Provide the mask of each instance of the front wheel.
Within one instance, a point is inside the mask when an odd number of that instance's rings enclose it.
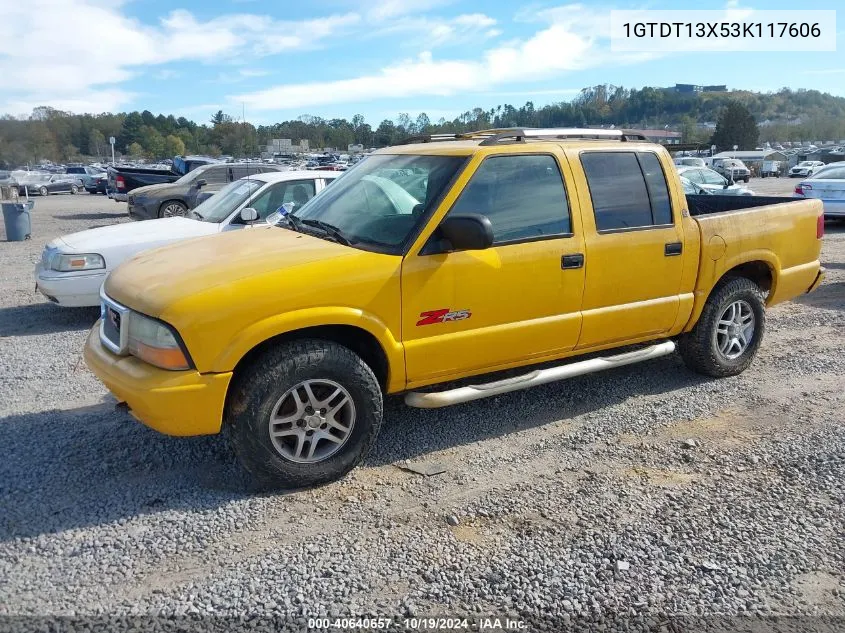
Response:
[[[161,206],[159,213],[159,218],[170,217],[185,217],[187,214],[187,206],[179,201],[168,201]]]
[[[362,461],[374,443],[382,423],[382,391],[370,367],[351,350],[334,342],[315,339],[305,339],[281,345],[262,353],[239,372],[231,388],[224,417],[236,455],[260,489],[294,488],[318,485],[339,479]]]
[[[709,297],[693,330],[679,338],[679,351],[686,365],[696,372],[715,377],[724,377],[739,374],[750,365],[761,343],[765,329],[765,306],[762,292],[756,284],[747,278],[735,277],[720,282]]]
[[[39,190],[40,195],[42,196],[46,196],[49,194],[49,190],[45,187],[42,186]]]
[[[78,188],[76,185],[72,185],[70,191],[70,193],[74,195],[78,193]]]

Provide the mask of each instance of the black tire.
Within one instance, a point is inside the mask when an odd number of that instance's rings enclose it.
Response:
[[[158,216],[159,218],[168,217],[186,217],[188,209],[184,203],[176,200],[170,200],[161,204],[159,209]],[[166,211],[170,209],[170,214]]]
[[[234,450],[240,462],[251,475],[256,488],[262,490],[309,487],[340,479],[361,462],[374,444],[382,423],[383,401],[380,386],[370,367],[357,355],[346,347],[330,341],[315,339],[304,339],[280,345],[260,354],[235,375],[227,401],[224,420]],[[301,464],[284,456],[274,445],[270,435],[270,418],[277,404],[290,389],[306,380],[331,380],[347,390],[354,405],[354,421],[347,439],[335,453],[320,461]]]
[[[70,193],[74,195],[78,193],[78,188],[76,185],[72,185],[70,191]]]
[[[692,331],[681,336],[678,342],[679,351],[685,364],[692,370],[705,375],[716,377],[725,377],[739,374],[749,367],[762,341],[765,330],[765,308],[763,292],[755,283],[745,277],[731,277],[723,280],[716,286],[707,301],[697,323]],[[717,343],[716,330],[720,318],[730,305],[740,300],[745,301],[750,307],[755,318],[752,338],[745,350],[737,357],[732,359],[725,356],[719,349]]]
[[[41,187],[39,190],[39,192],[41,196],[45,196],[49,195],[49,190],[45,187]]]

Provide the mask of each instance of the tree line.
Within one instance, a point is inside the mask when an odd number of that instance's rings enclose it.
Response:
[[[186,118],[148,112],[74,114],[44,106],[36,108],[25,118],[0,117],[0,162],[11,167],[44,159],[69,162],[87,158],[110,160],[109,136],[115,136],[117,154],[134,158],[158,159],[188,153],[255,157],[273,138],[290,138],[295,143],[306,139],[313,148],[328,147],[344,149],[350,144],[378,147],[399,143],[408,136],[510,127],[580,127],[600,125],[640,128],[669,126],[682,133],[684,142],[710,143],[712,133],[698,124],[718,121],[729,105],[742,107],[760,126],[759,141],[832,140],[845,139],[845,99],[817,91],[784,89],[773,93],[742,91],[685,94],[662,88],[627,89],[621,86],[601,85],[584,88],[573,100],[536,107],[530,100],[520,107],[505,103],[488,109],[478,107],[464,112],[450,121],[442,118],[435,122],[422,112],[415,117],[403,112],[394,120],[386,119],[374,127],[358,113],[349,120],[342,118],[328,119],[307,115],[272,125],[253,126],[219,111],[201,125]],[[720,143],[749,144],[750,134],[741,142],[717,136]]]

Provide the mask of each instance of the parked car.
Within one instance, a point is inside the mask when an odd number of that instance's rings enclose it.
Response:
[[[816,289],[821,282],[822,206],[819,201],[713,195],[685,197],[665,147],[624,137],[620,131],[586,129],[578,132],[552,130],[474,133],[469,139],[381,148],[280,223],[280,228],[224,233],[143,253],[112,271],[102,288],[102,317],[88,336],[84,354],[88,366],[138,419],[160,432],[183,436],[215,434],[226,428],[241,462],[262,487],[303,487],[337,479],[359,464],[375,441],[382,421],[384,394],[403,394],[407,405],[426,408],[457,404],[681,351],[682,360],[695,371],[714,377],[738,375],[750,365],[763,339],[766,308]],[[644,342],[639,349],[552,367],[548,362]],[[374,179],[388,180],[417,201],[411,208],[399,207]],[[401,184],[404,170],[425,176],[425,196],[417,197]],[[483,378],[484,374],[526,366],[525,374]]]
[[[734,182],[740,181],[749,182],[751,173],[749,169],[741,160],[735,159],[722,159],[714,161],[713,168],[717,173]]]
[[[703,167],[707,167],[704,158],[694,157],[678,157],[674,159],[674,164],[677,166]]]
[[[56,174],[47,174],[37,177],[33,177],[27,180],[26,189],[29,195],[37,194],[42,196],[46,196],[53,193],[68,193],[75,194],[79,192],[83,187],[82,181],[74,175]],[[19,192],[25,188],[19,184]]]
[[[105,172],[97,176],[91,177],[85,182],[84,187],[87,192],[91,194],[107,194],[108,178],[107,174]]]
[[[99,289],[109,272],[127,259],[142,251],[181,240],[250,227],[281,218],[275,213],[286,204],[285,212],[296,210],[340,174],[286,171],[260,174],[228,184],[215,196],[193,210],[188,217],[171,217],[148,221],[141,224],[126,223],[96,228],[60,237],[47,244],[35,269],[36,288],[47,298],[61,307],[99,306]],[[241,211],[248,208],[255,211],[255,219],[242,216]]]
[[[202,191],[217,191],[232,181],[251,175],[279,171],[279,166],[256,163],[221,163],[198,167],[173,183],[146,186],[135,189],[128,197],[128,212],[131,219],[142,220],[175,216],[186,216],[189,210],[197,205],[197,195]]]
[[[116,201],[127,201],[129,192],[140,187],[156,184],[173,183],[200,166],[221,162],[213,158],[197,156],[184,157],[178,156],[173,159],[171,166],[164,168],[116,167],[111,165],[108,169],[108,186],[109,196]]]
[[[683,176],[693,183],[708,191],[725,195],[753,195],[753,191],[742,185],[736,184],[732,184],[724,177],[713,170],[705,168],[689,167],[679,167],[677,170],[679,174]]]
[[[818,161],[802,161],[789,170],[789,177],[807,177],[813,175],[814,172],[825,166],[825,163]]]
[[[107,172],[92,166],[68,166],[65,171],[66,174],[71,174],[80,177],[84,189],[90,192],[93,188],[96,192],[96,180],[101,177],[107,178]]]
[[[832,219],[845,219],[845,164],[825,167],[795,187],[793,197],[807,199],[818,199],[822,201],[824,209],[824,217]]]

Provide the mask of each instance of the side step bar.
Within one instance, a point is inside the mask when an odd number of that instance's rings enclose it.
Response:
[[[437,408],[476,400],[557,381],[564,379],[614,368],[668,355],[674,352],[676,347],[674,341],[666,341],[649,347],[613,356],[595,358],[551,368],[536,370],[524,375],[484,384],[473,385],[440,392],[410,392],[405,395],[405,403],[410,406],[420,408]]]

